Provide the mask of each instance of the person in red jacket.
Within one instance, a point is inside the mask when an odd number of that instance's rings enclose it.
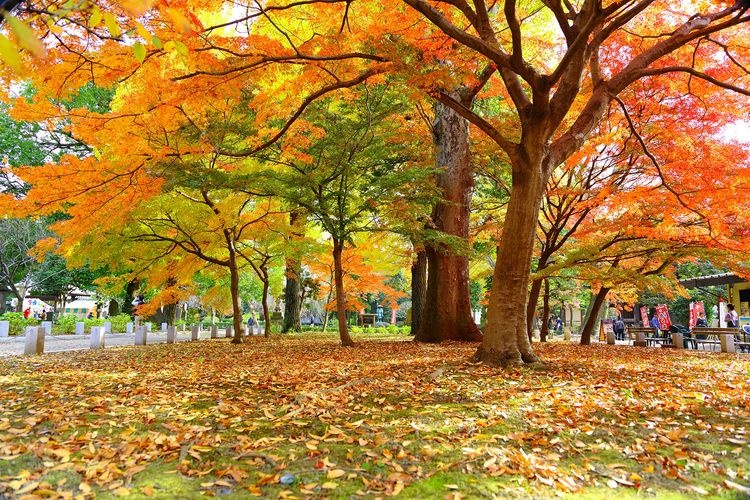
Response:
[[[26,319],[28,319],[31,313],[31,312],[30,308],[26,308],[23,312],[23,317]]]

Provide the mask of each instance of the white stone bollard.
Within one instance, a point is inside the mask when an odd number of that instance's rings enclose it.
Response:
[[[535,327],[532,333],[532,338],[535,340],[540,340],[541,336],[541,333],[539,329]]]
[[[91,327],[90,345],[90,349],[101,349],[105,347],[105,337],[106,331],[104,327]]]
[[[719,335],[720,339],[721,352],[726,353],[736,353],[734,335],[727,335],[723,334]]]
[[[41,322],[41,326],[44,330],[46,335],[51,335],[52,331],[52,322],[48,321]]]
[[[214,325],[211,328],[211,339],[217,339],[218,337],[218,327]]]
[[[8,337],[9,335],[10,326],[10,322],[8,321],[0,321],[0,337]]]
[[[147,341],[147,336],[148,330],[146,326],[140,326],[136,328],[135,335],[135,345],[146,345]]]
[[[225,334],[226,338],[231,338],[232,336],[233,328],[231,325],[226,327]]]
[[[162,322],[161,325],[161,331],[162,333],[166,333],[168,330],[168,323],[164,322]]]
[[[31,326],[26,328],[25,344],[24,349],[24,354],[28,355],[33,354],[42,354],[44,351],[44,345],[45,329],[42,327]]]
[[[673,332],[672,335],[672,343],[676,349],[684,349],[683,335],[681,333],[677,332]]]
[[[570,341],[572,340],[572,336],[571,331],[569,327],[565,326],[563,332],[565,342],[566,341]]]
[[[112,332],[111,326],[111,322],[105,322],[103,327],[104,329],[104,333],[107,334],[111,334]]]
[[[132,322],[128,322],[127,324],[126,322],[126,332],[127,334],[131,334],[133,333],[134,325]]]
[[[78,335],[84,335],[85,333],[85,323],[83,322],[76,322],[76,327],[75,334]]]
[[[607,344],[611,345],[615,345],[615,335],[613,331],[607,331],[606,334],[607,339]]]
[[[152,323],[150,322],[146,322],[145,325],[146,329],[148,333],[151,333],[152,329]]]
[[[200,332],[199,326],[195,325],[191,326],[191,341],[195,341],[199,340]]]
[[[167,329],[167,338],[166,343],[171,344],[175,343],[176,339],[176,332],[177,330],[175,326],[168,326]]]
[[[141,326],[141,322],[142,318],[139,316],[135,316],[134,319],[134,327],[137,328],[140,326]]]

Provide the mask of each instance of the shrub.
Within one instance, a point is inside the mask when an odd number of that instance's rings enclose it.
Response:
[[[126,332],[126,327],[127,323],[132,322],[131,316],[127,314],[120,314],[118,315],[112,316],[104,320],[111,322],[111,332],[122,333]]]
[[[76,315],[72,314],[66,314],[59,316],[53,328],[54,333],[70,334],[74,334],[75,332],[76,323],[82,321],[80,317]]]
[[[39,320],[32,318],[24,318],[22,313],[14,312],[7,312],[0,316],[0,321],[9,321],[9,335],[19,335],[24,333],[27,326],[36,326],[40,324]]]

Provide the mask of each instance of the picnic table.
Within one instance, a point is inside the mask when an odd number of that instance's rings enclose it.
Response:
[[[705,351],[707,346],[711,346],[711,350],[715,350],[716,346],[720,347],[721,352],[735,352],[738,346],[743,353],[745,350],[750,351],[750,333],[744,329],[730,328],[721,328],[699,327],[692,330],[693,335],[698,346],[702,346]]]

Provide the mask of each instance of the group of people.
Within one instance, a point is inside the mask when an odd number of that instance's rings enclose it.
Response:
[[[28,318],[33,316],[33,318],[38,319],[46,319],[48,314],[53,311],[50,308],[49,312],[44,306],[41,311],[42,312],[37,311],[32,314],[31,308],[26,308],[23,312],[24,319],[28,319]]]

